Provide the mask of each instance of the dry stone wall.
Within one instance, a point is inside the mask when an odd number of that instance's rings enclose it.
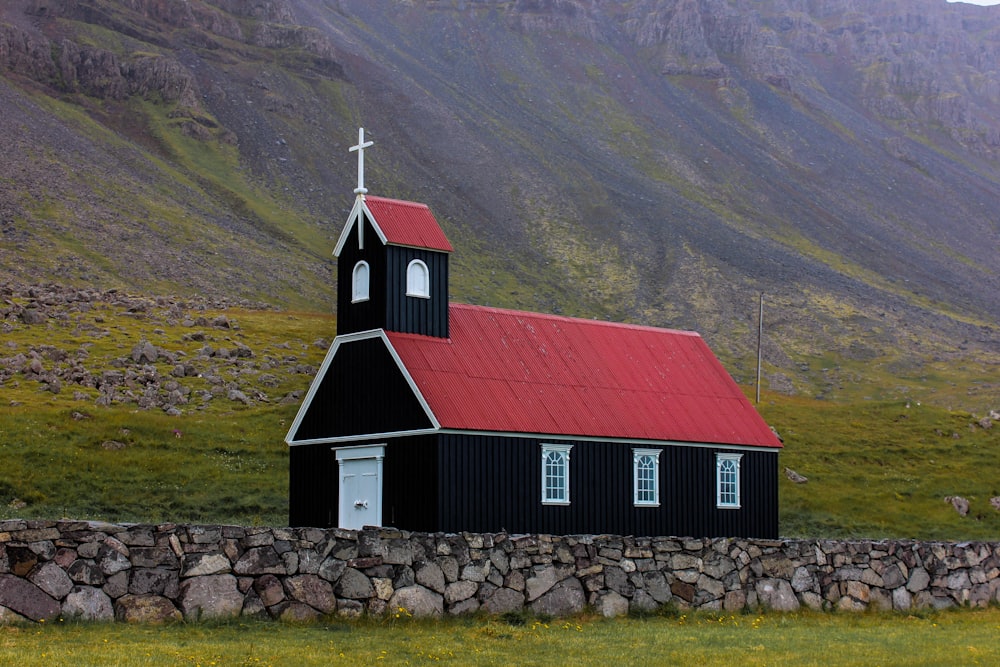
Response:
[[[524,611],[563,617],[589,607],[606,616],[654,610],[662,606],[734,611],[750,608],[793,610],[803,607],[842,610],[935,608],[1000,602],[1000,543],[940,543],[905,541],[765,540],[487,534],[426,534],[386,528],[358,530],[184,525],[120,525],[95,522],[0,520],[0,623],[74,617],[92,620],[151,622],[244,615],[302,621],[332,614],[350,616],[408,611],[418,617],[483,611],[495,614]]]

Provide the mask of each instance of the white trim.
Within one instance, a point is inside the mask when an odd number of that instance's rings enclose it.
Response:
[[[377,445],[363,445],[331,448],[335,453],[337,461],[371,458],[382,459],[385,455],[385,444]]]
[[[431,424],[431,429],[415,430],[410,433],[426,433],[440,430],[440,424],[432,410],[382,328],[337,336],[332,343],[288,431],[285,437],[286,444],[291,445],[326,443],[375,438],[379,434],[363,434],[297,441],[292,439],[293,434],[297,431],[324,379],[335,356],[342,344],[375,338],[380,338],[386,347]]]
[[[572,444],[558,443],[540,443],[541,455],[541,504],[546,505],[570,505],[570,463]],[[546,460],[549,454],[561,454],[563,459],[564,496],[555,500],[547,496],[548,488],[546,470]]]
[[[633,474],[633,504],[637,507],[660,507],[660,455],[663,449],[633,448],[633,462],[632,466]],[[638,468],[639,460],[644,457],[652,457],[653,461],[653,500],[639,500],[639,487]]]
[[[725,443],[705,443],[681,441],[644,439],[545,433],[498,431],[443,428],[439,431],[443,434],[497,436],[502,437],[534,438],[548,441],[557,440],[563,440],[575,442],[595,442],[652,446],[685,447],[692,447],[716,449],[724,448],[731,451],[764,452],[771,451],[776,454],[781,452],[783,448],[748,445],[737,445]]]
[[[716,500],[717,508],[722,509],[741,509],[741,464],[742,454],[726,453],[718,452],[716,455]],[[735,464],[735,501],[729,501],[723,502],[722,496],[721,469],[723,462],[731,462]]]
[[[426,263],[419,259],[413,259],[407,265],[405,277],[406,283],[406,296],[411,297],[426,298],[430,298],[430,293],[431,289],[430,282],[430,272]],[[412,288],[411,279],[411,270],[414,266],[418,266],[422,268],[423,287],[423,291],[418,291]]]
[[[716,449],[723,447],[732,451],[770,453],[777,455],[781,452],[781,448],[759,446],[733,445],[722,443],[702,443],[678,441],[664,441],[593,436],[580,436],[557,434],[511,432],[507,431],[487,431],[443,428],[439,427],[395,432],[385,432],[289,442],[285,440],[290,445],[331,443],[371,439],[390,438],[437,433],[444,435],[477,435],[495,437],[511,437],[551,441],[555,439],[568,440],[575,442],[597,442],[630,445],[647,445],[667,447],[687,447]],[[430,410],[429,406],[425,409]]]
[[[387,245],[387,238],[379,226],[373,214],[366,204],[365,199],[363,194],[359,194],[350,213],[346,224],[339,237],[333,253],[333,257],[339,257],[349,237],[352,227],[358,222],[362,215],[366,217],[371,223],[382,244]],[[363,232],[359,232],[359,240],[363,241]]]
[[[320,444],[329,444],[333,445],[341,443],[354,442],[361,440],[382,440],[419,435],[425,435],[443,432],[436,428],[428,428],[426,429],[416,429],[407,431],[389,432],[385,432],[373,434],[364,434],[302,440],[286,442],[289,446],[311,445]]]

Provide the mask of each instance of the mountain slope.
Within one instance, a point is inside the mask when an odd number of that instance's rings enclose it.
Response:
[[[0,10],[0,107],[11,158],[0,164],[0,267],[17,278],[263,298],[280,304],[326,309],[332,301],[330,248],[352,200],[356,156],[347,152],[362,124],[374,140],[365,181],[371,192],[429,203],[455,244],[452,292],[458,300],[700,330],[744,381],[751,374],[758,293],[767,293],[766,362],[771,387],[825,393],[865,374],[918,377],[946,362],[986,379],[982,393],[998,395],[1000,359],[1000,10],[934,1],[820,0],[638,0],[628,3],[594,1],[196,0],[183,4],[157,0],[15,0]]]

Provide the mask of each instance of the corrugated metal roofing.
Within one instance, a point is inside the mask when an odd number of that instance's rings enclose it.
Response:
[[[448,252],[452,252],[453,248],[427,205],[419,203],[391,199],[369,195],[365,197],[364,203],[389,244],[417,247]]]
[[[450,339],[386,331],[386,334],[443,429],[452,429],[777,447],[782,445],[699,335],[687,332],[466,305],[450,305]]]

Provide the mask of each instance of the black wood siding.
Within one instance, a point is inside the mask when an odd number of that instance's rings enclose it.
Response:
[[[386,442],[386,454],[383,463],[384,478],[383,487],[383,520],[386,525],[404,527],[408,530],[436,532],[439,521],[437,503],[439,485],[437,475],[438,436],[430,435],[392,439]]]
[[[438,524],[437,507],[437,457],[436,436],[431,435],[382,440],[360,440],[335,444],[298,445],[290,447],[289,521],[291,526],[332,527],[337,525],[339,508],[339,465],[336,459],[335,447],[381,444],[386,445],[383,463],[383,525],[404,527],[408,529],[433,532]]]
[[[350,234],[338,258],[337,275],[337,334],[344,334],[386,327],[386,304],[384,296],[387,292],[386,251],[367,217],[363,216],[364,223],[365,250],[358,249],[358,224],[354,225]],[[369,300],[352,304],[353,288],[353,272],[357,263],[363,260],[368,262],[370,271]]]
[[[366,216],[364,222],[365,250],[358,249],[358,225],[354,225],[338,259],[337,332],[343,334],[382,328],[398,332],[415,333],[448,338],[448,253],[400,246],[384,246]],[[416,259],[423,261],[428,269],[430,284],[429,298],[406,296],[406,271],[410,262]],[[354,266],[361,260],[368,262],[370,271],[369,300],[352,304]]]
[[[289,454],[289,526],[328,527],[336,525],[338,517],[338,464],[330,445],[313,445],[309,446],[291,446]]]
[[[777,537],[777,452],[743,452],[741,467],[741,509],[720,509],[716,508],[715,453],[724,449],[674,446],[664,447],[660,459],[660,507],[634,507],[633,500],[632,446],[614,443],[575,442],[570,457],[570,506],[554,506],[541,504],[541,440],[463,435],[443,435],[438,462],[440,531],[498,531],[563,534],[602,533],[633,535],[663,535]]]
[[[541,504],[541,439],[466,435],[426,435],[387,440],[383,469],[383,523],[410,530],[571,534],[672,535],[702,537],[730,536],[770,538],[778,537],[777,451],[744,451],[741,463],[741,509],[716,508],[715,453],[732,450],[676,446],[663,447],[660,459],[660,507],[634,507],[632,446],[618,443],[574,442],[570,463],[570,506],[554,506]],[[330,526],[337,524],[337,477],[335,455],[330,445],[292,446],[291,465],[290,522],[294,525]],[[357,440],[343,445],[375,444],[378,440]]]
[[[341,344],[293,437],[293,441],[430,428],[432,424],[402,374],[381,338],[372,338]]]
[[[448,323],[448,253],[404,247],[391,246],[387,249],[386,274],[387,285],[386,298],[386,328],[393,331],[447,338],[449,334]],[[429,298],[406,296],[406,274],[408,265],[413,260],[421,260],[427,265],[430,281]]]

